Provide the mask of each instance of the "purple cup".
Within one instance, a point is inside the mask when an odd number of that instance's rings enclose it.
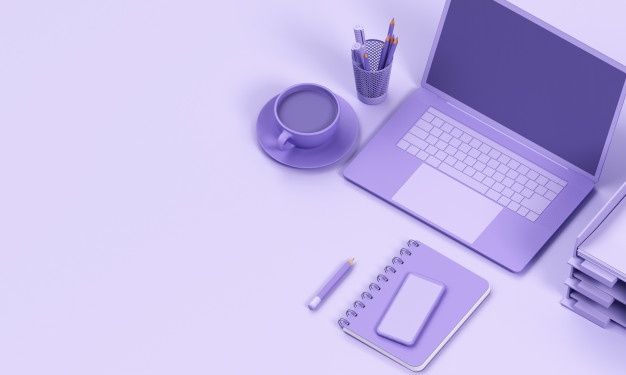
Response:
[[[339,122],[340,108],[338,98],[328,89],[317,84],[305,83],[292,86],[278,95],[274,105],[274,115],[282,130],[277,140],[278,149],[287,149],[287,144],[300,148],[314,148],[327,142],[334,136]]]

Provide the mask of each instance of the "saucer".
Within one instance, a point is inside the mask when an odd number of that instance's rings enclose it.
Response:
[[[332,139],[326,143],[316,147],[307,149],[295,147],[289,147],[285,149],[280,149],[277,144],[277,140],[281,132],[281,128],[274,116],[274,103],[277,96],[266,103],[259,114],[257,122],[257,138],[262,149],[272,158],[280,163],[291,167],[305,169],[321,168],[332,164],[353,153],[356,147],[359,136],[359,122],[356,114],[349,104],[342,98],[337,95],[341,113],[337,130]]]

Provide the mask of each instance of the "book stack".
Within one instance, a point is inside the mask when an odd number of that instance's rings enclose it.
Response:
[[[577,239],[573,256],[568,262],[571,267],[570,275],[565,282],[567,289],[565,298],[561,301],[562,305],[595,323],[606,328],[612,321],[626,328],[626,198],[626,182],[592,220]]]

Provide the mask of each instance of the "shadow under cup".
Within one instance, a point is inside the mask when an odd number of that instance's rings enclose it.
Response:
[[[288,144],[301,148],[313,148],[321,145],[329,141],[335,133],[340,115],[340,109],[338,100],[332,92],[323,86],[312,84],[301,84],[290,87],[277,97],[274,107],[274,114],[282,130],[277,142],[279,148],[286,149]]]

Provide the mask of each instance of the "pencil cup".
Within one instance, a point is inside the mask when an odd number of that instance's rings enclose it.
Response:
[[[384,44],[383,40],[369,39],[365,41],[365,47],[370,59],[370,70],[364,70],[357,62],[353,61],[353,68],[357,93],[358,97],[363,103],[371,105],[381,103],[386,99],[392,63],[380,70],[376,70],[378,66]]]

